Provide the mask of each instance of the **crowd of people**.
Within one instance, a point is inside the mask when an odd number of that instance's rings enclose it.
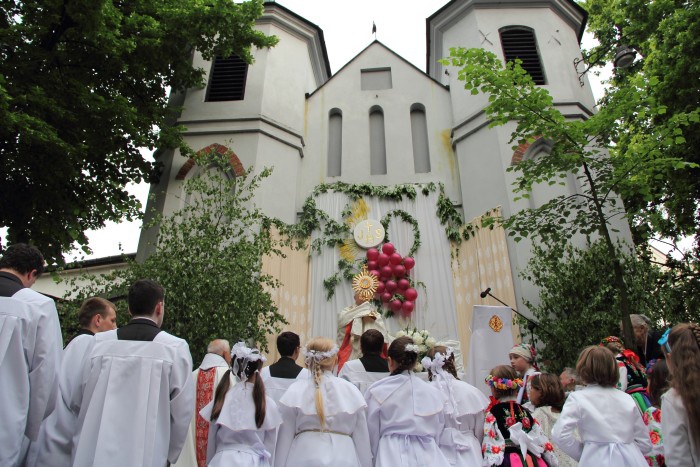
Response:
[[[30,289],[45,263],[38,249],[18,243],[7,249],[0,261],[0,466],[258,466],[262,467],[307,466],[497,466],[522,467],[573,466],[698,466],[700,457],[700,325],[680,324],[648,343],[649,333],[643,333],[630,351],[615,335],[582,350],[575,366],[558,375],[540,372],[535,363],[535,349],[526,343],[513,346],[507,356],[511,364],[493,367],[484,382],[490,396],[462,380],[452,348],[436,344],[420,362],[426,373],[415,373],[420,348],[409,336],[396,337],[386,348],[383,334],[374,328],[364,331],[360,339],[360,358],[347,361],[338,373],[338,347],[333,340],[317,336],[302,346],[298,335],[287,331],[277,336],[278,361],[266,366],[266,357],[250,343],[238,342],[232,348],[224,338],[212,341],[201,364],[194,372],[187,342],[162,330],[165,308],[164,289],[151,280],[139,280],[130,286],[127,299],[132,321],[117,330],[114,304],[96,297],[84,302],[79,314],[81,330],[63,349],[57,312],[52,301]]]

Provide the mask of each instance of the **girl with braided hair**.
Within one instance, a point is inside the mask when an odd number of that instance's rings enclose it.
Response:
[[[671,388],[663,395],[661,408],[663,413],[661,421],[665,459],[667,466],[700,466],[700,325],[693,323],[677,325],[659,341],[664,350],[671,375]]]
[[[201,417],[210,422],[207,452],[207,466],[212,467],[233,466],[270,467],[277,438],[277,430],[282,421],[275,402],[265,395],[265,389],[259,372],[265,359],[256,348],[248,348],[244,342],[238,342],[231,351],[233,367],[226,372],[216,389],[214,400],[200,411]],[[234,374],[238,383],[231,387],[230,373]]]
[[[317,337],[309,341],[303,352],[306,366],[311,374],[309,378],[297,380],[292,384],[280,399],[279,404],[284,422],[279,431],[275,460],[275,467],[295,466],[316,467],[371,467],[372,461],[368,448],[370,444],[366,416],[366,403],[358,389],[351,383],[335,376],[332,371],[337,363],[338,347],[329,339]]]
[[[372,384],[365,393],[368,407],[368,424],[372,452],[376,467],[398,466],[409,467],[427,466],[438,467],[449,467],[450,463],[439,448],[438,441],[445,425],[444,409],[447,398],[439,390],[414,375],[412,371],[417,362],[419,348],[410,337],[404,336],[394,340],[388,348],[388,364],[391,375]]]

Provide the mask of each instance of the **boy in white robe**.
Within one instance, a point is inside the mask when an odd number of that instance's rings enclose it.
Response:
[[[380,331],[373,329],[363,332],[360,342],[362,353],[362,357],[345,363],[338,376],[352,383],[364,394],[365,390],[373,383],[389,375],[388,365],[386,359],[382,358],[381,354],[384,344],[384,338]]]
[[[0,261],[0,466],[18,466],[25,456],[30,441],[36,441],[42,422],[54,409],[58,386],[57,375],[61,362],[62,338],[57,312],[53,300],[30,289],[44,269],[44,258],[37,249],[25,244],[14,244],[7,249]]]
[[[310,375],[307,369],[296,364],[296,360],[298,359],[301,349],[299,336],[295,333],[288,331],[284,331],[278,336],[276,342],[277,347],[280,357],[278,361],[273,364],[263,368],[261,374],[266,390],[266,394],[270,397],[277,403],[290,386],[297,380],[308,379]]]
[[[107,467],[138,466],[145,467],[161,467],[176,462],[183,446],[194,410],[194,390],[191,355],[186,341],[160,330],[164,313],[164,290],[151,280],[139,280],[130,287],[128,296],[129,310],[133,318],[129,324],[117,330],[98,334],[93,339],[93,345],[82,367],[81,387],[75,391],[70,406],[72,411],[78,415],[78,427],[73,439],[72,467],[94,466]]]

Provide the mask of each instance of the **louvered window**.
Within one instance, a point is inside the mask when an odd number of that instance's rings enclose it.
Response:
[[[501,41],[506,62],[513,61],[519,58],[522,62],[522,68],[527,71],[537,85],[545,85],[545,79],[544,72],[539,55],[534,31],[528,28],[521,27],[504,29],[500,31]]]
[[[212,65],[206,101],[211,102],[240,100],[244,99],[246,79],[247,74],[248,64],[237,56],[233,55],[227,58],[216,57]]]

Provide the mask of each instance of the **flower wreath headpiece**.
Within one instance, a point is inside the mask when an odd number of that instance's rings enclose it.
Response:
[[[609,343],[618,343],[622,345],[623,345],[622,340],[619,338],[615,336],[609,336],[602,339],[600,344],[598,345],[602,346]]]
[[[315,350],[309,350],[305,345],[302,351],[306,364],[309,365],[312,363],[316,363],[326,359],[332,357],[338,353],[339,349],[337,345],[334,345],[330,350],[322,352]]]
[[[409,343],[408,345],[407,343],[404,349],[406,352],[410,352],[418,354],[420,352],[420,348],[418,345]]]
[[[239,371],[245,371],[249,362],[258,361],[266,362],[267,360],[265,356],[261,354],[258,349],[248,347],[244,342],[238,342],[232,347],[231,354],[233,364],[232,369],[233,373],[238,377]]]
[[[490,386],[500,390],[504,390],[515,389],[519,388],[523,386],[523,380],[519,378],[512,380],[505,378],[496,378],[492,375],[488,375],[485,379],[485,383]]]

